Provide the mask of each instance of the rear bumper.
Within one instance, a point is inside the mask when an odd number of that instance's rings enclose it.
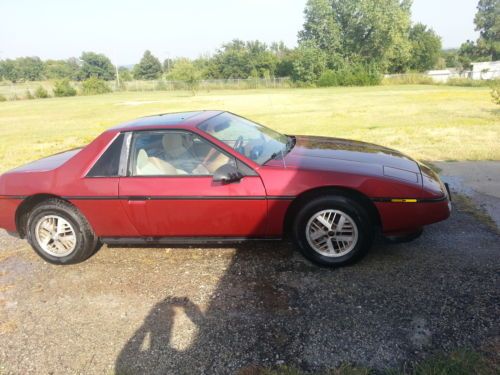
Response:
[[[0,197],[0,227],[10,232],[17,232],[16,222],[15,218],[17,210],[23,200],[20,198]]]
[[[445,220],[450,216],[451,210],[451,203],[447,196],[443,199],[434,201],[423,201],[411,203],[377,202],[375,204],[379,212],[382,224],[382,232],[386,235],[394,235],[410,233],[415,231],[424,226]]]

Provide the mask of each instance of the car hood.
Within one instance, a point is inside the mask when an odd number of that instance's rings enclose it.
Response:
[[[294,167],[312,169],[335,169],[336,166],[343,167],[351,167],[358,171],[363,170],[369,173],[383,175],[387,176],[415,182],[419,182],[420,170],[416,161],[398,151],[374,144],[350,140],[324,137],[304,136],[296,136],[296,142],[294,148],[284,157],[284,163],[289,167]]]

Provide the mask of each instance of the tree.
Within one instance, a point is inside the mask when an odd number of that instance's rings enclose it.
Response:
[[[471,62],[481,60],[483,59],[481,55],[480,51],[477,46],[473,41],[468,40],[462,44],[458,51],[458,60],[463,70],[464,69],[471,69]]]
[[[162,66],[158,58],[157,58],[148,50],[146,50],[139,64],[135,65],[133,71],[134,79],[152,80],[159,79],[162,73]]]
[[[277,62],[275,71],[275,75],[279,77],[291,77],[293,70],[293,61],[294,59],[293,50],[289,48],[282,42],[276,42],[271,44],[270,51],[276,56]]]
[[[441,39],[434,31],[421,23],[418,23],[411,27],[409,34],[409,38],[411,45],[411,52],[410,69],[422,72],[434,68],[436,65],[440,56],[441,50]]]
[[[9,59],[5,59],[7,60],[0,61],[0,76],[4,79],[9,80],[14,83],[18,81],[20,77],[20,76],[17,65],[14,60]]]
[[[13,82],[20,80],[34,81],[43,79],[43,63],[39,57],[22,57],[14,60],[8,59],[0,62],[0,77],[2,77]]]
[[[476,25],[476,31],[480,31],[480,36],[477,42],[477,45],[483,56],[489,56],[491,60],[495,61],[500,59],[500,0],[479,0],[477,11],[474,21]]]
[[[108,57],[103,54],[99,54],[92,52],[83,52],[80,58],[82,65],[78,77],[79,80],[84,80],[89,78],[94,77],[105,80],[114,80],[116,75],[115,72],[115,68]]]
[[[446,49],[441,51],[441,58],[444,59],[445,63],[445,67],[452,68],[460,68],[461,66],[459,59],[458,53],[458,49]]]
[[[264,43],[257,40],[253,41],[243,41],[237,39],[223,45],[222,48],[218,50],[216,54],[206,66],[207,76],[213,78],[223,78],[227,79],[232,78],[238,78],[245,79],[251,77],[257,78],[260,77],[270,77],[275,75],[276,70],[279,60],[275,53]]]
[[[299,42],[310,41],[314,41],[318,47],[329,54],[335,54],[339,51],[341,43],[341,33],[332,6],[332,2],[329,0],[308,0],[304,12],[305,18],[305,22],[303,26],[303,30],[299,32]]]
[[[408,38],[408,32],[410,25],[410,16],[411,0],[309,0],[305,8],[306,21],[303,29],[299,34],[299,41],[313,41],[317,46],[328,54],[328,64],[330,68],[336,69],[343,64],[342,59],[350,62],[374,65],[379,66],[381,70],[386,70],[395,59],[399,65],[405,65],[410,58],[410,44]]]
[[[278,63],[278,59],[276,55],[271,51],[265,43],[256,40],[246,42],[246,47],[248,51],[249,57],[250,62],[252,66],[252,71],[255,72],[257,77],[264,78],[268,78],[275,75],[276,67]]]
[[[223,45],[221,49],[219,49],[214,57],[213,65],[210,74],[213,78],[226,78],[224,79],[233,78],[233,79],[240,78],[245,79],[249,77],[253,68],[245,42],[237,39]]]
[[[331,0],[336,20],[340,27],[342,48],[348,61],[358,61],[369,64],[377,64],[383,69],[388,67],[391,59],[405,60],[409,58],[410,46],[407,35],[410,25],[410,17],[411,1],[407,0]]]
[[[66,60],[48,60],[44,62],[44,76],[49,79],[62,79],[66,78],[72,80],[78,79],[78,74],[80,69],[80,65],[79,61],[75,58],[71,58]]]
[[[198,87],[200,81],[202,76],[200,70],[188,59],[183,58],[176,61],[170,72],[167,76],[168,79],[176,81],[184,81],[187,85],[194,93]]]
[[[171,58],[166,58],[163,63],[163,71],[164,73],[168,73],[173,66],[174,62],[175,61]]]
[[[463,69],[470,69],[472,61],[482,61],[500,60],[500,0],[479,0],[477,11],[474,21],[476,25],[476,30],[480,32],[480,36],[475,44],[473,41],[468,40],[460,46],[458,53],[459,59]]]
[[[310,41],[303,41],[295,51],[292,74],[292,78],[294,81],[312,84],[319,78],[326,68],[327,57],[325,52],[316,46],[314,42]]]
[[[131,72],[127,67],[122,66],[118,68],[119,79],[122,81],[131,81],[133,78]]]
[[[15,63],[16,63],[19,76],[21,78],[28,81],[37,81],[43,79],[43,71],[44,67],[43,63],[39,57],[23,57],[15,59]]]

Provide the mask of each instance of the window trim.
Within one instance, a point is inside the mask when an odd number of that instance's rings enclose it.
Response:
[[[235,161],[236,168],[238,168],[238,162],[242,163],[251,170],[254,174],[244,174],[244,177],[254,177],[259,175],[253,168],[239,158],[229,153],[202,135],[189,129],[181,128],[162,128],[158,129],[141,129],[130,132],[129,142],[126,146],[126,158],[127,156],[125,174],[120,177],[135,178],[208,178],[213,179],[213,174],[207,175],[194,175],[190,174],[182,175],[147,175],[143,176],[133,175],[131,166],[132,160],[132,148],[134,144],[136,134],[147,132],[175,132],[188,133],[197,137],[206,142],[222,154]],[[244,172],[240,170],[240,172]]]
[[[133,132],[125,132],[124,134],[124,138],[120,155],[119,170],[119,177],[123,177],[127,176],[128,168],[128,161],[131,148],[130,149]]]

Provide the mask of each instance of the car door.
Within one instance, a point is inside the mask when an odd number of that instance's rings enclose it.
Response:
[[[141,236],[152,237],[260,237],[265,235],[267,214],[267,204],[265,191],[261,178],[251,169],[224,152],[205,139],[189,131],[168,129],[134,132],[131,140],[127,176],[120,179],[119,194],[127,214]],[[238,166],[245,176],[233,183],[214,182],[213,175],[223,165]]]

